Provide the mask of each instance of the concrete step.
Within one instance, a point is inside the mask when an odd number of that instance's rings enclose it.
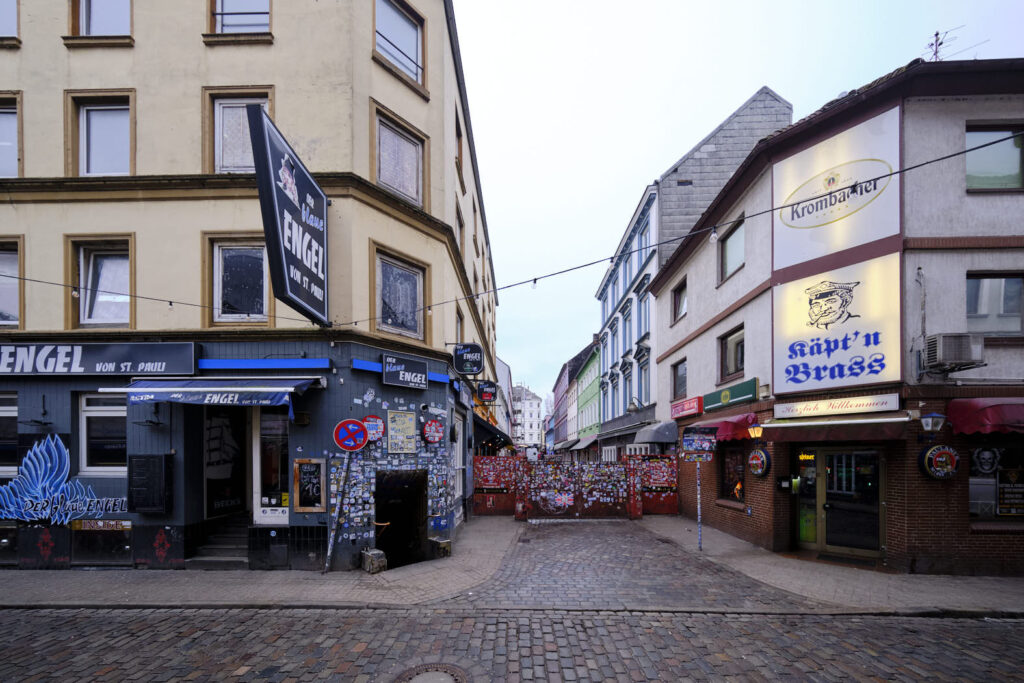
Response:
[[[232,557],[246,557],[248,553],[248,548],[246,543],[217,543],[211,542],[200,546],[197,550],[197,556]]]
[[[199,555],[185,560],[186,569],[203,570],[239,570],[248,569],[248,558],[244,556],[224,556]]]

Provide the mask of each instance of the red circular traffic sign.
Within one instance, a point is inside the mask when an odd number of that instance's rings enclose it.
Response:
[[[430,443],[439,443],[443,437],[443,426],[441,422],[437,420],[430,420],[425,423],[423,430],[425,440]]]
[[[365,445],[368,438],[368,431],[363,423],[354,419],[347,419],[338,423],[335,428],[333,434],[334,440],[338,447],[343,450],[351,452],[361,450]]]

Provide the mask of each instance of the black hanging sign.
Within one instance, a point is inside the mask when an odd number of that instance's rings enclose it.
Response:
[[[428,375],[427,365],[425,361],[411,359],[388,354],[382,354],[382,366],[383,373],[382,382],[385,384],[417,389],[427,389]]]
[[[477,392],[477,398],[483,403],[490,403],[494,402],[496,398],[497,388],[495,382],[486,381],[482,381],[478,383]]]
[[[453,353],[454,366],[457,373],[464,375],[477,375],[483,371],[484,364],[482,347],[474,343],[464,343],[462,344],[456,344]]]
[[[259,103],[246,105],[271,278],[275,296],[316,323],[329,327],[328,313],[327,250],[327,197]]]

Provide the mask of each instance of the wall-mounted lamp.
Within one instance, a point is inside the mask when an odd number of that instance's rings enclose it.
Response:
[[[634,414],[642,410],[643,408],[636,397],[632,397],[630,402],[625,411],[629,414]]]
[[[923,431],[927,434],[921,435],[921,440],[934,441],[944,425],[946,420],[946,415],[932,412],[926,415],[922,415],[920,419],[921,424]]]
[[[748,427],[748,433],[751,439],[756,440],[760,440],[762,436],[763,432],[763,426],[756,422]]]

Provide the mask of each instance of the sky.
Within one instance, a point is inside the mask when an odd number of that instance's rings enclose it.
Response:
[[[542,397],[550,394],[562,364],[581,350],[601,327],[596,291],[646,185],[658,177],[765,84],[793,105],[795,122],[843,92],[858,88],[918,57],[929,58],[936,30],[943,34],[942,59],[992,59],[1024,56],[1020,28],[1024,23],[1024,0],[862,0],[854,2],[627,0],[453,0],[497,288],[594,261],[600,264],[497,293],[497,355],[510,365],[513,383],[524,383]]]

